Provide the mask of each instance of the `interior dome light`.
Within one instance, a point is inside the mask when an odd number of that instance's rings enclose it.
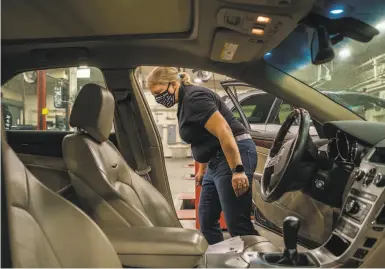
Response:
[[[271,19],[268,17],[262,16],[258,16],[256,22],[262,24],[266,24],[270,23]]]
[[[253,28],[252,30],[252,34],[257,35],[264,35],[264,30],[259,28]]]

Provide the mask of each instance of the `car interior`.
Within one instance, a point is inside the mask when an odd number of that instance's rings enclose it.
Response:
[[[312,85],[284,68],[286,60],[275,62],[266,58],[271,51],[283,44],[299,29],[308,28],[314,32],[308,45],[311,67],[331,62],[334,56],[333,46],[344,40],[352,40],[360,45],[376,41],[380,32],[367,21],[343,14],[337,18],[328,18],[324,12],[336,4],[347,1],[323,0],[187,0],[141,1],[67,0],[58,4],[47,0],[15,0],[2,2],[2,88],[15,77],[33,71],[68,67],[95,66],[101,73],[106,85],[87,82],[77,94],[71,109],[69,124],[76,131],[5,130],[3,116],[1,128],[2,216],[2,267],[78,267],[110,268],[127,267],[145,268],[176,267],[180,268],[319,267],[384,267],[385,244],[385,121],[375,122],[358,115],[350,108],[334,101]],[[279,118],[281,124],[278,133],[251,131],[246,115],[230,92],[229,97],[238,111],[241,121],[249,130],[258,150],[258,165],[252,187],[256,221],[267,222],[261,227],[278,235],[284,242],[283,248],[274,244],[268,236],[242,235],[243,248],[230,251],[212,250],[200,231],[183,227],[178,219],[170,189],[160,135],[145,97],[142,83],[136,75],[136,67],[143,66],[181,66],[220,73],[261,89],[290,104],[292,109]],[[358,0],[349,3],[357,9],[364,6],[371,12],[376,8],[385,11],[385,5],[379,0],[370,3]],[[290,204],[290,211],[281,212],[277,204]],[[292,125],[298,126],[298,134],[287,136]],[[313,127],[317,130],[317,137],[308,134]],[[271,222],[275,213],[283,217]],[[231,245],[231,238],[224,241]]]

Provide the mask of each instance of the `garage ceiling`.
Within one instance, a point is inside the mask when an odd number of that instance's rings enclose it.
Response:
[[[191,0],[69,0],[63,1],[41,0],[6,0],[2,2],[2,40],[17,39],[30,39],[72,37],[112,35],[153,34],[176,33],[181,33],[188,32],[192,26],[192,19],[193,13]]]

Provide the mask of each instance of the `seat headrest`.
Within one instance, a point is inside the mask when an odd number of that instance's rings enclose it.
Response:
[[[81,129],[88,133],[91,137],[100,143],[106,141],[109,137],[112,128],[115,106],[114,97],[110,91],[99,85],[90,83],[84,86],[79,93],[74,103],[70,118],[70,125]]]

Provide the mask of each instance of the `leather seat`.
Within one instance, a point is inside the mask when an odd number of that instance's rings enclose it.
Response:
[[[115,102],[112,93],[106,89],[96,84],[87,84],[80,91],[75,101],[70,118],[70,126],[79,128],[77,133],[68,135],[64,138],[62,147],[64,159],[68,168],[73,185],[78,195],[83,208],[104,230],[122,228],[128,228],[132,226],[149,227],[182,227],[175,212],[160,192],[147,181],[130,168],[114,144],[108,140],[112,127],[114,114]]]
[[[115,103],[112,93],[99,85],[86,84],[79,93],[72,109],[70,120],[70,126],[78,128],[78,132],[65,137],[63,141],[63,154],[74,187],[85,210],[98,224],[110,239],[114,237],[114,230],[129,229],[133,227],[182,227],[178,219],[176,213],[163,196],[146,180],[134,172],[128,165],[116,147],[108,140],[113,122]],[[244,236],[245,248],[249,251],[280,251],[275,247],[265,238],[257,236]],[[201,233],[199,239],[195,236],[196,244],[200,244],[200,249],[207,249],[207,243]]]
[[[87,267],[110,268],[122,267],[120,261],[113,247],[104,233],[89,217],[76,207],[66,200],[50,190],[41,183],[31,174],[6,142],[4,133],[2,130],[2,167],[4,175],[3,179],[5,184],[8,208],[10,253],[13,267],[42,268],[64,267],[77,268]]]

